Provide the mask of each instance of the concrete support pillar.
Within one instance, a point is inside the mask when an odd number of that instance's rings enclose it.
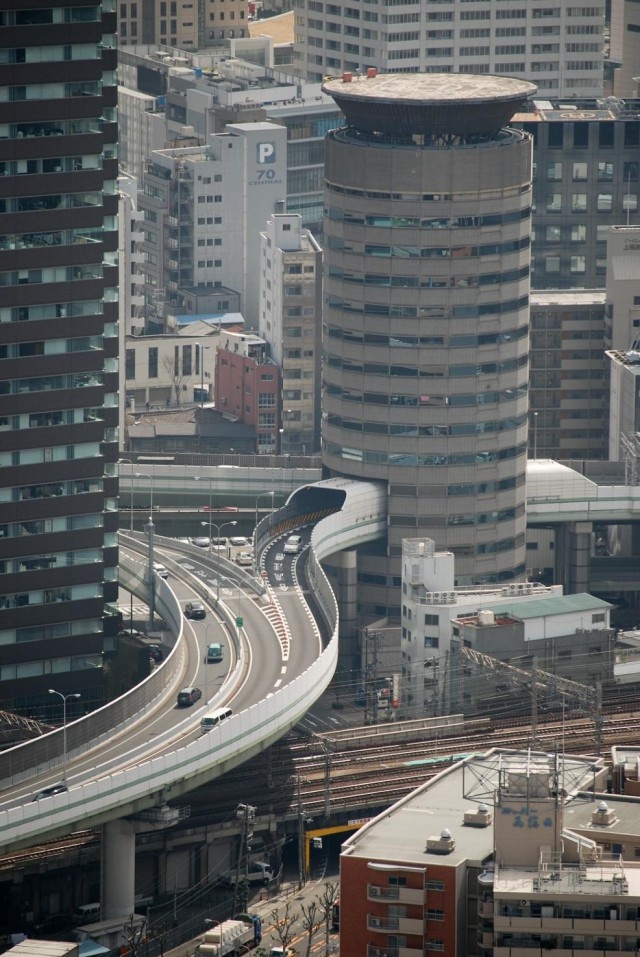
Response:
[[[102,919],[106,920],[115,917],[126,916],[134,913],[135,883],[135,835],[134,824],[124,819],[108,822],[103,827],[102,867]]]
[[[555,577],[556,582],[563,585],[566,594],[575,594],[590,591],[590,566],[591,548],[593,527],[591,522],[575,522],[573,523],[564,523],[558,528],[556,536]]]
[[[323,562],[323,567],[333,587],[338,605],[340,620],[339,667],[350,671],[354,669],[359,658],[358,641],[358,593],[357,570],[357,553],[354,549],[335,553]]]

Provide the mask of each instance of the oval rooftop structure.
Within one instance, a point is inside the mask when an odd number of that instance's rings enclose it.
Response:
[[[379,74],[370,68],[363,76],[345,73],[340,77],[326,78],[321,89],[332,96],[344,114],[348,125],[363,132],[387,134],[397,137],[420,135],[464,135],[496,132],[506,125],[515,113],[521,111],[525,101],[537,92],[535,84],[515,78],[487,75],[444,73],[422,74]]]

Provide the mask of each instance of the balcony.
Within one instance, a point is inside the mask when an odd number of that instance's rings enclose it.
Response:
[[[383,887],[376,885],[369,884],[367,890],[367,896],[369,900],[395,902],[423,906],[424,902],[424,892],[421,888],[393,887]]]
[[[482,918],[489,919],[494,918],[494,904],[493,900],[480,900],[478,903],[478,916]]]
[[[372,945],[367,945],[367,957],[424,957],[422,949],[411,948],[392,946],[383,948],[379,948]]]
[[[520,945],[516,946],[494,946],[493,951],[493,957],[611,957],[618,954],[638,954],[637,950],[630,948],[626,950],[586,949],[570,949],[541,947],[537,944],[530,947]]]
[[[170,238],[166,240],[168,248],[177,249],[179,248],[179,243],[178,239]]]
[[[369,930],[382,933],[398,933],[422,936],[424,933],[424,925],[423,920],[419,918],[397,917],[396,916],[380,917],[372,915],[367,915],[367,926]]]
[[[169,227],[177,228],[179,225],[179,221],[177,217],[173,216],[166,216],[166,222]]]

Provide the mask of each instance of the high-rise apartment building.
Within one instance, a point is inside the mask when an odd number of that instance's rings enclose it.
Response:
[[[605,291],[593,289],[535,290],[531,295],[531,320],[529,449],[532,459],[607,459],[609,404],[608,364],[603,351],[605,342]]]
[[[281,414],[279,452],[284,453],[304,454],[314,452],[319,448],[320,430],[320,415],[322,283],[322,250],[312,234],[303,228],[299,214],[277,213],[270,219],[261,235],[261,282],[259,320],[259,332],[268,344],[271,357],[280,368],[282,379]]]
[[[614,94],[620,97],[640,97],[640,26],[640,11],[637,0],[616,0],[611,6],[610,58],[616,65],[614,73]]]
[[[638,199],[640,160],[640,101],[610,98],[603,100],[578,100],[568,103],[556,100],[543,100],[536,97],[528,112],[513,117],[513,125],[531,134],[534,142],[534,204],[533,223],[535,234],[532,244],[532,286],[537,289],[591,288],[604,286],[607,267],[607,241],[609,226],[639,223]]]
[[[194,3],[181,0],[118,0],[118,31],[122,44],[160,44],[192,50],[214,45],[216,41],[232,38],[240,38],[248,35],[248,9],[246,0],[227,0],[222,4],[214,0],[198,0]]]
[[[39,0],[37,5],[5,1],[0,8],[0,152],[0,391],[3,395],[0,442],[0,606],[0,698],[3,707],[32,710],[54,704],[48,689],[81,692],[83,709],[102,700],[102,654],[116,629],[115,601],[117,597],[118,282],[116,72],[116,16],[114,0]]]
[[[154,151],[147,164],[140,203],[143,218],[144,290],[148,318],[156,316],[160,328],[165,311],[174,314],[183,312],[187,298],[202,300],[203,306],[196,306],[196,312],[207,312],[210,297],[225,286],[240,293],[242,314],[253,328],[258,324],[259,272],[251,265],[258,262],[260,253],[260,231],[276,208],[286,198],[286,130],[270,122],[228,124],[226,132],[211,136],[206,146]]]
[[[501,74],[534,81],[542,93],[569,97],[603,95],[604,2],[585,7],[573,5],[573,0],[555,0],[552,6],[545,0],[529,0],[519,3],[505,3],[498,0],[479,0],[471,4],[464,0],[427,0],[408,9],[392,0],[374,0],[363,5],[351,0],[329,4],[319,0],[295,0],[294,62],[301,75],[312,81],[347,71],[356,72],[372,67],[385,72],[409,72]]]
[[[469,75],[392,75],[327,80],[324,85],[346,115],[346,126],[329,134],[326,141],[325,300],[323,323],[323,461],[330,473],[385,481],[388,488],[388,553],[368,555],[367,581],[373,586],[370,609],[365,598],[362,612],[382,613],[382,589],[389,587],[388,603],[396,612],[401,551],[403,538],[427,537],[456,556],[456,584],[477,584],[515,580],[525,572],[529,277],[531,201],[531,137],[506,126],[511,116],[536,87],[520,80]]]

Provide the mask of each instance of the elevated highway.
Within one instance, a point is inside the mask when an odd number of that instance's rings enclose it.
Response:
[[[0,755],[0,850],[26,846],[77,828],[105,824],[105,916],[133,902],[133,885],[122,887],[123,860],[132,872],[135,828],[162,824],[165,803],[241,764],[285,734],[324,692],[334,674],[338,653],[338,613],[336,599],[320,563],[332,553],[383,537],[386,532],[386,490],[382,484],[339,479],[317,481],[316,470],[304,470],[306,480],[290,493],[284,506],[267,515],[255,529],[255,548],[260,560],[260,579],[244,578],[236,599],[216,598],[216,590],[191,548],[165,553],[182,583],[222,616],[232,636],[239,616],[243,619],[232,675],[225,681],[224,698],[235,712],[225,724],[203,735],[198,732],[199,716],[157,733],[154,724],[157,699],[175,695],[176,684],[189,669],[189,641],[182,612],[183,593],[164,582],[157,582],[157,606],[175,636],[174,648],[163,665],[129,694],[68,727],[68,792],[33,803],[29,798],[47,775],[60,768],[63,756],[61,730]],[[640,506],[636,487],[601,487],[558,463],[531,462],[528,469],[530,518],[533,523],[547,524],[591,522],[636,520]],[[211,502],[236,501],[244,494],[246,503],[277,491],[260,471],[220,467],[204,475]],[[164,474],[171,466],[153,467],[156,502],[170,508],[199,484],[184,468]],[[279,546],[292,529],[303,529],[305,548],[302,559],[287,560]],[[133,590],[144,595],[144,562],[123,561]],[[120,750],[105,763],[95,761],[96,745],[121,740]],[[129,740],[135,725],[147,738],[134,751]],[[300,585],[300,561],[304,561],[309,594]],[[256,676],[254,683],[243,679],[254,664]],[[201,638],[195,641],[196,654],[202,650]]]
[[[172,627],[177,640],[165,663],[129,695],[68,726],[67,791],[35,802],[29,799],[47,774],[64,760],[60,730],[0,754],[0,850],[27,846],[81,827],[105,825],[104,908],[106,917],[132,909],[135,837],[136,828],[173,823],[162,815],[166,802],[250,759],[289,730],[326,689],[336,667],[338,614],[335,598],[320,564],[323,557],[344,546],[381,536],[384,530],[382,490],[377,486],[333,479],[293,494],[285,507],[264,518],[255,534],[263,577],[253,584],[253,600],[239,590],[236,602],[221,602],[219,607],[233,627],[241,609],[246,641],[237,644],[235,673],[226,680],[227,700],[235,711],[229,721],[205,734],[199,733],[199,716],[155,733],[157,696],[173,695],[186,667],[187,639],[181,598],[165,581],[157,581],[157,607]],[[180,581],[215,606],[215,591],[204,579],[194,550],[188,547],[167,560],[182,571]],[[302,528],[308,544],[301,558],[289,559],[286,582],[276,580],[284,564],[279,546],[292,528]],[[131,562],[128,572],[133,586],[144,590],[144,562]],[[299,583],[297,565],[305,560],[307,576],[314,599],[310,606]],[[248,638],[258,637],[261,653],[250,692],[244,677],[258,653],[258,644]],[[132,747],[131,738],[136,727],[146,736],[145,742]],[[108,759],[97,758],[110,741]],[[122,873],[130,871],[132,879],[123,881]],[[196,656],[204,646],[196,642]]]

